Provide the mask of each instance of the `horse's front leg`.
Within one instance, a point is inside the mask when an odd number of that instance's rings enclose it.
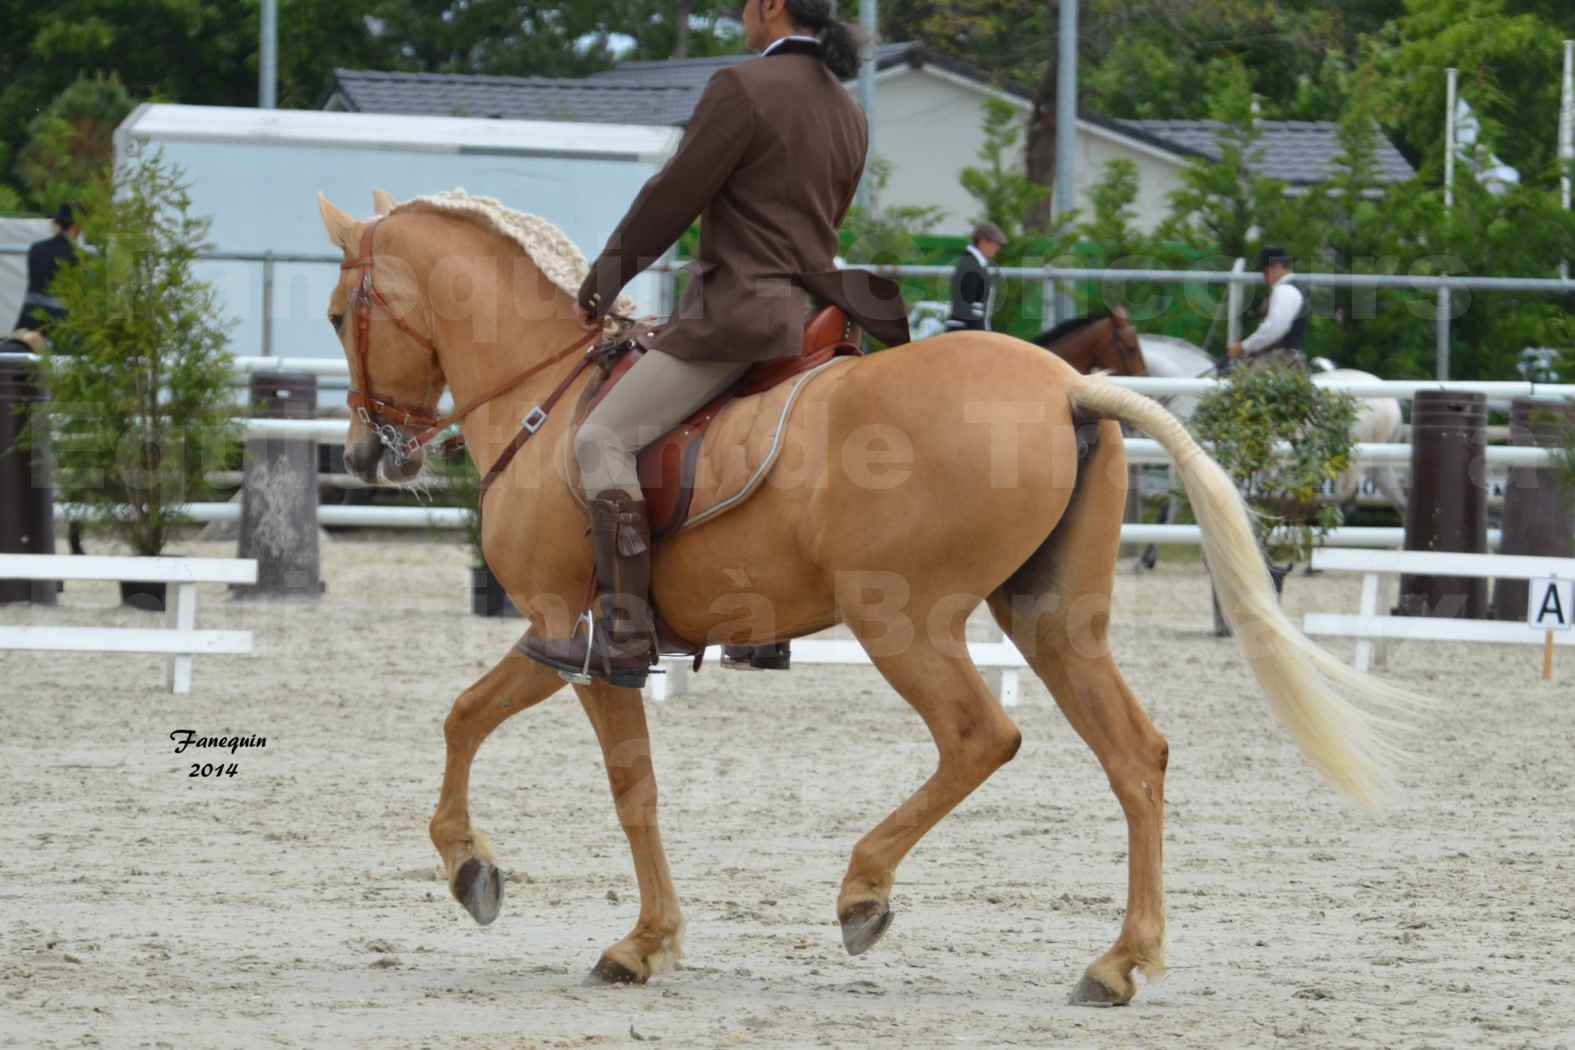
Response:
[[[599,740],[617,815],[630,844],[640,895],[640,912],[633,931],[605,951],[592,971],[591,978],[613,983],[644,983],[650,976],[667,971],[681,955],[682,913],[662,844],[657,819],[657,788],[642,695],[639,690],[614,687],[600,682],[575,688]]]
[[[486,838],[471,825],[468,801],[468,784],[472,762],[484,739],[508,717],[542,702],[564,685],[557,673],[514,650],[458,697],[444,724],[446,759],[440,798],[429,826],[430,836],[442,859],[451,893],[481,925],[489,924],[499,912],[503,893],[503,879]]]

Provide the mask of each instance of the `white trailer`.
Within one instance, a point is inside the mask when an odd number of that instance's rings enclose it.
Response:
[[[319,191],[350,214],[370,216],[372,189],[385,189],[401,200],[458,187],[543,217],[560,226],[591,257],[599,250],[643,184],[677,148],[679,130],[663,127],[147,104],[138,107],[115,132],[118,158],[134,139],[160,148],[189,181],[193,213],[212,219],[208,245],[215,251],[283,255],[327,255],[335,251],[325,237],[315,198]],[[198,274],[217,288],[224,314],[235,322],[231,346],[234,354],[341,358],[342,351],[324,318],[329,295],[340,274],[336,262],[274,262],[267,339],[262,322],[265,266],[260,262],[202,262]],[[627,291],[644,312],[662,312],[664,285],[659,276],[643,275]],[[323,390],[324,405],[342,401],[339,391]]]

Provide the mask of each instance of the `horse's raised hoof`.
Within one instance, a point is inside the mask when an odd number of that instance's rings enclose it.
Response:
[[[485,926],[494,921],[500,910],[504,892],[501,871],[493,864],[480,858],[472,857],[461,865],[455,880],[455,896],[479,924]]]
[[[1086,972],[1069,996],[1068,1004],[1075,1006],[1102,1007],[1125,1006],[1129,1000],[1108,989],[1104,984]]]
[[[645,979],[624,965],[604,955],[593,968],[583,983],[588,986],[644,984]]]
[[[841,922],[843,942],[847,951],[852,957],[862,954],[875,944],[887,930],[893,918],[889,905],[881,901],[866,901],[855,905]]]

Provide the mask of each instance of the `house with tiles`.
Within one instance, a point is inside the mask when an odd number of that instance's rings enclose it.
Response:
[[[336,70],[321,103],[323,109],[355,112],[681,126],[687,121],[709,77],[719,69],[753,56],[741,54],[697,59],[628,62],[583,78],[565,79]],[[996,97],[1028,116],[1030,100],[993,87],[969,68],[928,54],[920,44],[894,43],[877,47],[875,152],[893,165],[883,205],[937,205],[945,214],[936,232],[962,234],[977,216],[978,206],[959,183],[961,169],[976,163],[984,140],[985,102]],[[1140,174],[1135,225],[1149,231],[1169,213],[1169,194],[1182,185],[1182,173],[1192,157],[1218,158],[1217,123],[1192,120],[1122,120],[1085,113],[1078,121],[1079,207],[1087,214],[1091,192],[1112,159],[1132,160]],[[1302,188],[1328,179],[1338,148],[1334,122],[1264,121],[1261,172]],[[1376,160],[1382,180],[1397,183],[1413,176],[1413,169],[1387,139],[1380,139]]]

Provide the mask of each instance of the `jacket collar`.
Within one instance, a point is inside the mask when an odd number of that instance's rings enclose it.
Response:
[[[807,54],[818,55],[820,46],[818,41],[813,37],[794,35],[779,38],[762,51],[761,57],[765,57],[778,54]]]

